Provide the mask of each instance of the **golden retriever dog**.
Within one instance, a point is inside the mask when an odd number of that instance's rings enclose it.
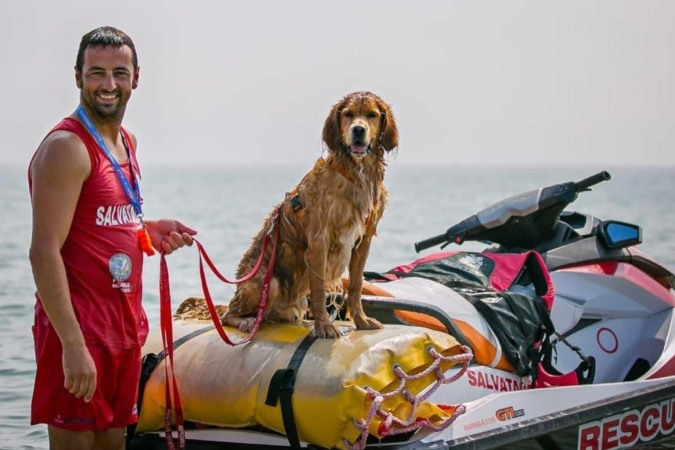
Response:
[[[275,212],[279,209],[279,233],[273,275],[269,288],[268,304],[264,318],[264,322],[302,322],[308,306],[313,319],[316,336],[323,338],[338,338],[341,334],[331,321],[326,306],[327,291],[341,284],[341,277],[348,266],[347,304],[351,318],[358,329],[375,329],[383,327],[377,320],[367,317],[361,305],[363,274],[371,243],[387,201],[387,194],[383,182],[385,170],[385,154],[398,147],[398,130],[390,107],[375,94],[368,92],[356,92],[346,96],[334,106],[325,121],[322,136],[328,153],[317,160],[314,166],[268,217],[238,266],[236,277],[241,278],[252,270],[262,250],[264,237],[271,227]],[[260,302],[263,281],[272,250],[269,244],[259,272],[251,279],[238,285],[227,311],[222,317],[221,323],[248,332],[252,329]]]

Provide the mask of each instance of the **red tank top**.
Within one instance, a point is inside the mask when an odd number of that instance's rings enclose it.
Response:
[[[143,254],[136,235],[137,225],[133,209],[109,160],[83,125],[75,119],[66,118],[50,131],[64,130],[76,134],[85,144],[91,160],[91,173],[83,184],[68,236],[62,247],[61,252],[67,274],[72,304],[86,342],[125,348],[143,345],[148,333],[148,322],[141,303]],[[122,128],[134,169],[139,170],[133,145],[128,133]],[[46,314],[36,292],[36,320],[47,320]],[[129,161],[119,164],[126,176],[133,182]],[[29,168],[29,188],[32,193],[32,182]]]

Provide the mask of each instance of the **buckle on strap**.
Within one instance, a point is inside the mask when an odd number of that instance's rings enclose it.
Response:
[[[299,194],[297,194],[292,197],[291,196],[290,203],[292,208],[295,213],[298,214],[304,207],[299,197]]]

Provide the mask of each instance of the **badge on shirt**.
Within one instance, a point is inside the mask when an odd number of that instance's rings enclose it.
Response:
[[[132,266],[131,260],[129,256],[123,253],[117,253],[110,258],[109,263],[109,270],[114,279],[120,282],[127,280],[131,274]]]

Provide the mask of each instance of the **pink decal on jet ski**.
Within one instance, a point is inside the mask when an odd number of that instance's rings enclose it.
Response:
[[[609,354],[613,354],[617,351],[619,346],[618,342],[618,338],[614,332],[610,328],[603,327],[597,330],[596,339],[599,346],[603,351]]]
[[[580,265],[559,269],[557,270],[560,272],[579,272],[595,274],[610,275],[615,275],[618,267],[619,263],[615,261],[605,261],[600,263],[586,264]]]
[[[646,273],[633,265],[625,263],[620,263],[613,261],[606,261],[601,263],[587,264],[560,269],[559,272],[577,272],[609,275],[623,278],[638,286],[663,300],[668,306],[675,306],[675,291],[667,289],[664,285],[657,281]]]
[[[663,437],[670,435],[675,429],[675,398],[663,401],[659,404],[651,404],[639,411],[634,409],[624,413],[608,417],[600,421],[591,422],[580,427],[578,437],[578,450],[609,450],[622,447],[630,447],[639,442],[647,442],[652,440],[659,434]]]

